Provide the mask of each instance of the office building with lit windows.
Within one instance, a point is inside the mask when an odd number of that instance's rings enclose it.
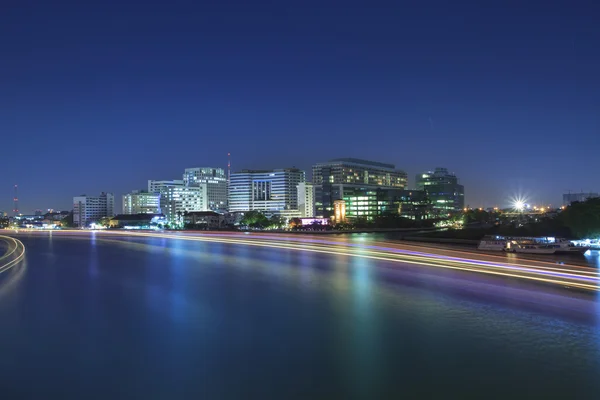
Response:
[[[227,200],[228,192],[227,179],[225,170],[221,168],[203,167],[199,167],[197,168],[189,168],[185,169],[183,176],[184,185],[189,187],[198,186],[202,184],[206,184],[208,203],[208,208],[213,211],[227,211]]]
[[[184,180],[148,180],[148,193],[160,193],[169,187],[179,187],[184,186]]]
[[[229,212],[261,211],[266,214],[279,215],[286,217],[299,217],[298,206],[298,185],[305,181],[305,171],[294,168],[286,169],[262,170],[245,170],[231,174],[229,189],[228,204]]]
[[[298,210],[301,218],[315,217],[315,185],[309,182],[302,182],[297,185],[298,197]]]
[[[441,215],[461,211],[464,207],[464,186],[458,183],[458,179],[456,175],[448,172],[447,168],[437,168],[433,171],[417,174],[415,185],[418,190],[424,190],[427,194],[431,201],[434,211]]]
[[[135,190],[130,193],[123,195],[122,212],[124,214],[130,215],[137,214],[160,214],[160,193],[150,193],[146,191],[139,191]]]
[[[394,167],[396,165],[352,158],[340,158],[317,164],[313,166],[313,183],[315,187],[315,215],[321,217],[332,217],[334,210],[334,201],[344,199],[345,191],[375,189],[404,189],[407,184],[407,173]]]
[[[372,220],[378,217],[395,215],[411,219],[420,220],[427,219],[432,217],[432,205],[425,192],[414,190],[383,188],[374,188],[340,185],[338,189],[341,197],[345,204],[345,219],[350,220],[361,219]]]
[[[103,218],[114,216],[114,195],[111,193],[102,192],[99,196],[90,196],[84,195],[73,197],[73,222],[76,227],[88,227],[90,224],[98,222]]]
[[[184,214],[193,211],[208,211],[208,201],[206,184],[201,184],[189,187],[182,185],[175,185],[165,186],[160,193],[160,208],[169,224],[182,223]]]

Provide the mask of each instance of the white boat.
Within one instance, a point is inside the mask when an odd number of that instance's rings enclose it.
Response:
[[[543,254],[547,255],[556,253],[556,248],[551,245],[522,244],[514,244],[509,248],[514,252],[518,253],[531,254]],[[507,251],[509,249],[507,246]]]
[[[504,251],[507,242],[505,238],[500,236],[486,236],[478,243],[478,250],[491,251]]]
[[[588,251],[591,247],[577,245],[569,240],[557,238],[555,243],[551,246],[554,246],[557,254],[583,254]]]

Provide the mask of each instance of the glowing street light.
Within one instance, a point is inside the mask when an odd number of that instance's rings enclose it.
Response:
[[[524,207],[525,209],[525,205],[524,201],[520,200],[516,200],[514,204],[514,208],[519,211],[523,211]]]

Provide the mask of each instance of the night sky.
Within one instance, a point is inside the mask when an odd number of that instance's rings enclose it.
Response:
[[[233,169],[299,167],[309,171],[313,163],[339,157],[354,157],[392,163],[408,172],[411,187],[416,173],[443,165],[458,175],[465,187],[466,203],[472,206],[503,206],[516,194],[528,195],[530,201],[559,204],[565,190],[599,191],[600,93],[600,6],[597,1],[534,2],[530,1],[468,2],[440,0],[407,2],[239,1],[41,1],[4,2],[0,14],[0,129],[2,148],[0,179],[0,210],[12,210],[12,185],[19,183],[22,213],[30,213],[37,208],[70,209],[73,195],[113,191],[117,197],[130,190],[145,188],[148,179],[178,179],[186,166],[227,166],[227,152],[231,152]]]

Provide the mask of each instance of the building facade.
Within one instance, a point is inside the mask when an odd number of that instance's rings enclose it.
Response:
[[[404,189],[407,184],[407,176],[406,172],[396,169],[396,165],[352,158],[334,159],[324,163],[318,163],[313,166],[313,182],[315,186],[315,215],[321,217],[331,217],[334,212],[334,201],[343,199],[344,193],[344,188],[349,189],[353,188],[360,189],[377,188]]]
[[[114,195],[111,193],[103,193],[98,196],[90,196],[84,195],[73,197],[73,222],[76,227],[88,227],[91,223],[98,222],[101,218],[112,217],[114,214]]]
[[[144,191],[133,191],[130,193],[123,195],[123,204],[122,213],[127,215],[140,214],[160,214],[160,193],[151,193]]]
[[[181,185],[164,186],[160,194],[160,208],[169,224],[183,223],[183,216],[186,212],[195,211],[208,211],[208,201],[206,184],[198,184],[200,185],[190,187]]]
[[[212,211],[205,211],[203,212],[190,212],[186,213],[184,217],[184,221],[185,225],[191,228],[196,229],[203,229],[207,230],[212,229],[221,229],[225,227],[225,215]]]
[[[280,215],[286,217],[298,217],[298,185],[305,181],[305,172],[295,168],[288,169],[262,170],[244,170],[240,172],[231,174],[228,202],[230,212],[260,211],[270,214]]]
[[[358,187],[354,185],[334,185],[339,192],[345,205],[344,210],[345,219],[351,220],[360,219],[372,220],[378,217],[394,215],[416,220],[421,220],[431,218],[433,213],[432,205],[425,191],[383,188],[362,187]]]
[[[185,186],[197,186],[201,184],[206,184],[208,203],[208,209],[215,211],[227,211],[227,198],[228,192],[227,179],[225,170],[221,168],[203,167],[185,169],[183,176],[183,182]]]
[[[573,193],[563,194],[563,206],[567,206],[574,202],[584,202],[589,199],[592,198],[596,198],[600,197],[599,193],[588,192],[590,193]]]
[[[184,186],[184,180],[148,180],[148,193],[160,193],[167,188],[172,187],[180,187]]]
[[[298,210],[301,218],[309,218],[315,216],[315,185],[309,182],[302,182],[297,185],[298,199]]]
[[[458,183],[458,179],[456,175],[448,172],[447,168],[437,168],[433,171],[429,171],[424,173],[417,174],[415,185],[418,190],[425,190],[432,203],[434,211],[441,215],[462,211],[464,207],[464,186]]]

